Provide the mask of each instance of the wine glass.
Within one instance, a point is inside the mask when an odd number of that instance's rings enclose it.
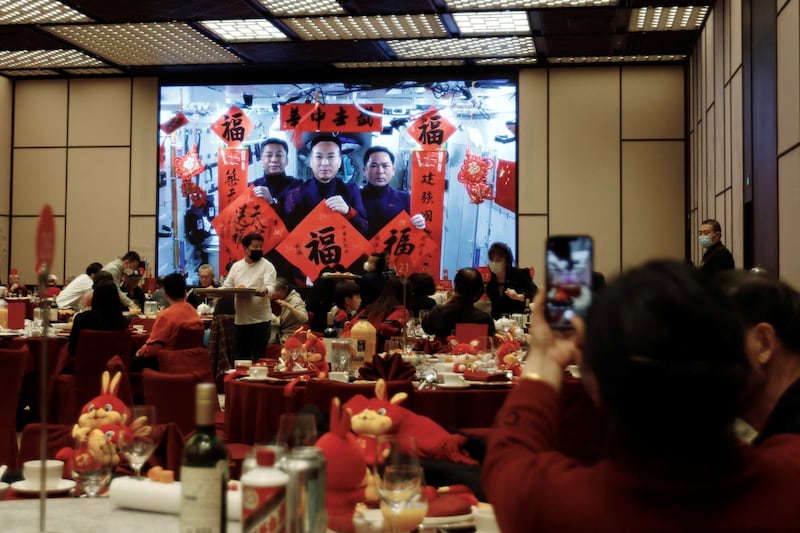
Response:
[[[156,410],[154,405],[140,405],[133,407],[130,428],[132,435],[129,435],[127,440],[123,444],[122,450],[123,454],[134,471],[136,477],[141,477],[141,470],[156,447],[156,441],[154,429],[156,421]]]
[[[482,369],[489,372],[496,371],[499,363],[495,357],[495,352],[494,339],[489,336],[481,336],[477,338],[477,356],[480,362]]]
[[[307,446],[313,446],[317,439],[316,419],[311,413],[285,413],[280,416],[278,431],[276,438],[276,444],[283,447],[287,452],[296,447]]]
[[[380,508],[384,518],[384,525],[393,533],[412,531],[418,528],[427,513],[427,501],[422,490],[424,483],[424,476],[421,468],[414,438],[409,436],[383,435],[377,438],[375,469],[377,489],[381,500]]]
[[[75,440],[72,464],[72,475],[76,483],[75,494],[80,497],[96,497],[103,488],[111,481],[111,457],[97,457],[90,453],[88,441],[78,438]],[[88,439],[99,438],[104,439],[103,434],[89,435]]]

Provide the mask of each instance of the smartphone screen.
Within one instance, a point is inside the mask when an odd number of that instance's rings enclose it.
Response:
[[[572,329],[571,320],[575,314],[585,317],[591,303],[592,293],[593,243],[591,236],[552,236],[548,238],[546,253],[546,288],[547,292],[545,314],[547,320],[554,329]]]

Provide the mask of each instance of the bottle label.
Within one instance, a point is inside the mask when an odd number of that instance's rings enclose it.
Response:
[[[280,486],[262,487],[244,486],[242,494],[242,531],[246,533],[251,532],[267,533],[280,531],[284,529],[286,524],[286,486]]]
[[[227,465],[224,460],[220,460],[214,468],[185,466],[181,466],[181,498],[180,515],[181,533],[223,533],[227,519],[223,514],[223,498],[227,497],[226,477]]]

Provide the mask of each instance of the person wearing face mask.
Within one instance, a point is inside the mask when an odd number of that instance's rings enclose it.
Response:
[[[265,356],[271,330],[272,312],[269,297],[274,293],[277,275],[275,268],[263,255],[263,237],[257,233],[250,233],[243,238],[241,242],[245,254],[244,258],[232,264],[222,288],[251,288],[257,291],[252,294],[237,294],[235,298],[234,347],[236,358],[256,360]]]
[[[138,253],[134,251],[128,251],[125,255],[110,262],[103,267],[102,271],[110,273],[115,284],[119,289],[119,295],[121,304],[125,307],[135,309],[136,303],[131,300],[126,293],[122,291],[121,287],[123,280],[123,275],[130,275],[138,270],[141,259]]]
[[[706,274],[711,276],[723,271],[735,269],[735,265],[733,257],[731,253],[721,242],[721,227],[718,221],[711,219],[706,219],[701,224],[698,233],[698,240],[700,245],[704,252],[699,269]]]
[[[500,318],[503,314],[524,313],[526,299],[531,302],[537,291],[537,287],[533,281],[528,269],[517,268],[513,266],[513,255],[510,248],[505,243],[495,242],[490,247],[488,252],[491,275],[486,287],[487,294],[491,302],[491,314],[494,319]]]

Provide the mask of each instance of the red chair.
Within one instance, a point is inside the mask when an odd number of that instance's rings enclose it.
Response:
[[[0,464],[16,465],[18,451],[16,431],[16,423],[17,405],[20,395],[23,377],[26,367],[29,363],[30,354],[26,345],[25,347],[13,349],[0,349],[0,387],[0,425]]]
[[[112,331],[85,330],[81,331],[75,353],[73,375],[59,375],[57,379],[57,387],[59,407],[59,412],[58,422],[65,424],[76,423],[82,406],[99,394],[102,374],[107,368],[108,361],[115,355],[119,356],[125,369],[130,369],[131,341],[131,332],[127,329]]]
[[[129,406],[133,406],[134,404],[133,396],[128,372],[120,356],[114,355],[107,363],[106,368],[111,376],[111,377],[120,372],[122,375],[117,393],[117,397],[124,403]]]
[[[164,348],[158,353],[159,367],[161,372],[172,374],[193,374],[198,382],[215,383],[208,352],[203,346],[190,348],[169,350]]]
[[[178,330],[174,343],[174,349],[178,349],[202,347],[205,334],[205,325],[200,321],[183,324]]]
[[[189,373],[179,374],[172,374],[145,368],[142,373],[145,403],[156,407],[156,416],[159,423],[173,423],[177,425],[184,437],[195,430],[195,387],[198,382],[195,375]]]
[[[72,448],[74,444],[72,434],[73,424],[48,424],[46,430],[46,449],[45,454],[47,459],[55,459],[58,452],[63,448]],[[37,423],[32,423],[26,425],[23,429],[20,440],[18,459],[17,463],[19,468],[27,461],[40,459],[40,449],[39,441],[41,433],[41,424]]]

